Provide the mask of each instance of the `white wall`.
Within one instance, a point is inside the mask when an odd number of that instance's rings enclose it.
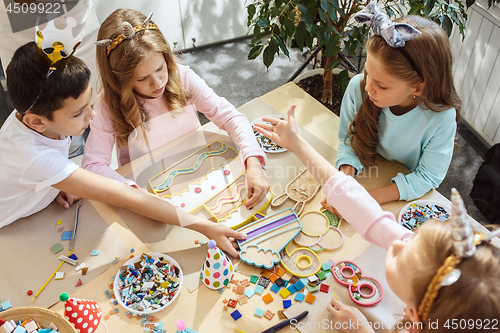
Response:
[[[245,6],[252,2],[251,0],[117,0],[80,0],[78,6],[55,21],[62,24],[61,29],[65,26],[65,16],[72,16],[77,18],[78,24],[73,34],[77,35],[84,28],[84,40],[78,51],[77,55],[82,58],[94,69],[95,65],[95,48],[94,44],[99,26],[108,15],[118,8],[130,8],[140,11],[146,15],[153,11],[153,19],[172,46],[177,43],[176,50],[188,49],[193,47],[192,37],[196,40],[195,47],[244,36],[247,32],[246,21],[247,16]],[[3,0],[0,3],[0,36],[2,43],[0,50],[0,58],[5,70],[14,52],[21,45],[34,40],[35,36],[35,28],[29,29],[14,34],[11,29]]]
[[[500,142],[500,8],[493,8],[487,9],[487,0],[476,0],[476,4],[469,9],[464,41],[456,28],[450,39],[454,60],[453,70],[455,86],[462,100],[462,118],[488,146]]]
[[[245,0],[179,0],[180,4],[185,43],[186,48],[193,48],[193,37],[196,41],[195,46],[205,45],[246,35],[247,29],[246,25],[247,21],[247,17],[245,5]],[[252,1],[246,1],[247,5]]]
[[[172,46],[177,42],[176,50],[182,50],[244,36],[247,30],[246,25],[246,17],[245,0],[149,0],[145,1],[129,0],[93,0],[95,5],[98,18],[101,23],[113,11],[118,8],[129,8],[137,10],[147,15],[154,11],[153,19]],[[196,41],[193,46],[193,37]],[[246,1],[247,5],[252,1]]]
[[[147,16],[151,12],[153,12],[153,16],[152,20],[156,23],[173,48],[173,43],[177,41],[177,49],[184,49],[185,45],[183,35],[179,3],[187,0],[149,0],[145,1],[129,0],[93,0],[94,4],[95,4],[97,16],[100,24],[105,20],[107,16],[117,9],[122,8],[126,8],[138,10]]]

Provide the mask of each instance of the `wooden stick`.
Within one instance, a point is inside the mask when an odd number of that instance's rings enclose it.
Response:
[[[58,267],[44,284],[34,296],[31,301],[32,303],[36,298],[41,292],[45,287],[58,271],[62,266],[65,262],[66,261],[62,261],[60,265]],[[72,249],[67,256],[68,257],[73,253],[74,249]]]

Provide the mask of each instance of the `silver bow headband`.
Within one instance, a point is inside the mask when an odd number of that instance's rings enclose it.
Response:
[[[354,15],[355,20],[359,23],[370,23],[371,27],[369,36],[376,35],[381,36],[389,46],[399,49],[423,81],[424,77],[423,74],[419,66],[415,62],[410,54],[404,47],[406,41],[416,38],[422,34],[419,30],[405,23],[394,23],[383,13],[381,9],[374,0],[363,9]]]
[[[421,32],[412,26],[405,23],[394,23],[384,14],[376,2],[373,1],[363,9],[354,15],[355,20],[359,23],[368,23],[371,25],[370,36],[374,34],[383,37],[388,45],[394,48],[404,47],[406,41],[413,39],[421,35]]]

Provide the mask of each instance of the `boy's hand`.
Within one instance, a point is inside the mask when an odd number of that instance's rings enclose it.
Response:
[[[247,209],[251,209],[252,208],[263,200],[269,191],[270,185],[265,175],[263,170],[259,158],[252,156],[246,159],[247,164],[246,175],[246,191],[248,199],[245,204]]]
[[[334,327],[340,326],[342,332],[374,332],[368,324],[366,317],[355,307],[344,304],[338,300],[334,297],[331,302],[327,307],[327,311],[332,314],[332,318],[335,323],[340,323]]]
[[[74,202],[80,200],[81,198],[77,196],[60,191],[56,198],[56,200],[61,206],[65,208],[69,208],[73,203]]]
[[[238,246],[235,240],[242,240],[246,239],[247,235],[239,232],[237,232],[224,225],[219,224],[210,222],[210,223],[205,229],[203,233],[208,239],[212,239],[216,241],[218,247],[227,253],[234,258],[238,258]]]
[[[296,106],[294,103],[288,110],[288,121],[280,120],[276,118],[268,117],[264,117],[262,120],[271,124],[263,123],[256,123],[253,129],[258,132],[263,134],[270,139],[280,146],[291,151],[294,143],[296,143],[296,140],[299,135],[294,113]]]

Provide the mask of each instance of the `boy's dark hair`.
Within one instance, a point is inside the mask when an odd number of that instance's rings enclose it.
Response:
[[[13,105],[17,111],[23,114],[31,107],[31,112],[35,114],[45,116],[48,120],[52,120],[53,112],[61,108],[64,99],[71,97],[77,99],[85,90],[88,86],[90,79],[90,71],[84,62],[80,59],[74,56],[70,58],[63,71],[56,70],[47,78],[48,70],[47,66],[42,63],[38,57],[38,49],[35,42],[29,42],[16,50],[11,61],[6,70],[8,92]]]

